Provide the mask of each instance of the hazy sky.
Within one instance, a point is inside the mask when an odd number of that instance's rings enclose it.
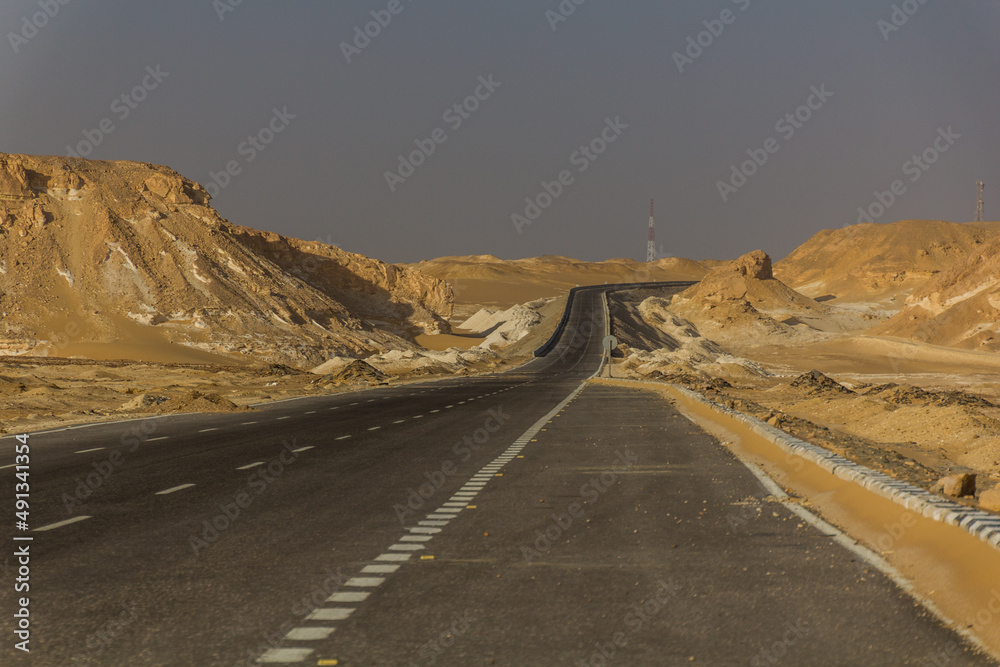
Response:
[[[876,189],[889,204],[878,222],[918,218],[970,221],[975,211],[975,180],[987,181],[987,217],[1000,218],[1000,3],[996,0],[864,0],[712,0],[708,1],[560,0],[448,3],[431,0],[169,0],[0,0],[0,152],[65,155],[70,149],[100,159],[128,159],[168,165],[219,192],[212,203],[231,222],[327,242],[390,261],[412,261],[444,255],[490,253],[507,258],[559,254],[588,259],[645,256],[648,199],[657,199],[658,241],[664,253],[697,258],[734,256],[760,247],[779,259],[818,230],[857,222],[859,206],[880,213]],[[413,171],[399,159],[421,149],[430,156],[417,154]],[[531,210],[526,197],[548,208]]]

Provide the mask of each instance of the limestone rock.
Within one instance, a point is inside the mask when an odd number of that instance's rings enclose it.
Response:
[[[976,491],[976,474],[959,474],[945,477],[941,479],[933,486],[932,491],[954,497],[967,497],[974,496]]]

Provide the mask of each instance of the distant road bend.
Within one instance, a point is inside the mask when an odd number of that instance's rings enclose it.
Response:
[[[3,564],[4,665],[539,665],[867,665],[921,664],[989,665],[885,578],[768,496],[760,481],[717,442],[650,392],[585,383],[600,368],[605,321],[601,286],[577,290],[560,336],[547,354],[513,371],[264,404],[251,413],[186,415],[60,430],[31,436],[30,654],[14,650],[17,562],[7,547]],[[13,515],[13,470],[6,469],[3,509]],[[3,467],[14,461],[14,439],[0,440]]]

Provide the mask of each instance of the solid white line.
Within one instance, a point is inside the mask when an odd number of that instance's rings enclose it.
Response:
[[[75,453],[80,454],[92,452],[96,451],[100,451],[105,449],[105,447],[98,447],[96,448],[76,451]]]
[[[33,532],[45,532],[91,518],[88,514],[83,516],[79,516],[66,520],[43,526],[39,528],[33,529]]]
[[[155,495],[165,495],[196,486],[190,483],[181,485],[157,492],[156,491]]]
[[[303,447],[291,450],[294,453],[300,453],[311,449],[315,447],[313,446],[307,446]]]
[[[358,591],[356,592],[349,591],[345,592],[337,592],[332,594],[327,600],[327,602],[349,602],[353,603],[365,601],[370,595],[370,592]]]
[[[245,470],[253,468],[259,466],[265,465],[265,463],[263,462],[256,462],[236,468],[236,470]]]
[[[293,628],[286,634],[285,639],[292,641],[312,641],[328,639],[330,635],[334,632],[335,628],[311,627]]]
[[[8,464],[10,465],[0,466],[0,470],[15,467],[16,464]]]
[[[322,621],[330,621],[345,620],[353,613],[354,609],[352,608],[334,607],[336,608],[320,608],[315,610],[304,618],[307,620]]]

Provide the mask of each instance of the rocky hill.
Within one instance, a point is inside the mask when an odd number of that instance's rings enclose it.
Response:
[[[318,243],[309,243],[230,224],[211,207],[207,191],[169,168],[134,162],[107,162],[68,158],[0,154],[0,304],[4,325],[0,353],[187,361],[226,358],[314,365],[333,355],[360,355],[413,346],[402,335],[412,331],[437,332],[447,329],[452,297],[448,284],[410,268],[391,265]]]
[[[875,309],[890,314],[901,309],[906,296],[936,275],[959,262],[1000,234],[1000,223],[962,224],[938,221],[902,221],[890,224],[860,224],[838,229],[821,231],[774,266],[775,276],[804,294],[817,299],[853,303],[870,303]]]
[[[906,301],[905,309],[889,321],[873,329],[870,333],[905,337],[925,342],[993,352],[1000,351],[1000,238],[996,238],[917,289]]]
[[[757,249],[711,272],[696,284],[673,298],[669,309],[695,324],[704,335],[737,345],[765,344],[772,338],[799,338],[822,332],[841,332],[863,329],[871,325],[870,317],[854,312],[847,312],[816,301],[792,289],[774,277],[770,256]]]

